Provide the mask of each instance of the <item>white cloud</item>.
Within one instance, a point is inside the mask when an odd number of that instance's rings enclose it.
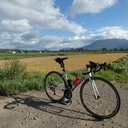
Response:
[[[123,27],[117,26],[108,27],[110,26],[106,27],[103,27],[95,32],[101,32],[113,30],[115,31],[119,31],[120,29],[120,31],[124,29],[121,28]]]
[[[68,21],[65,15],[61,13],[59,8],[55,8],[54,5],[54,0],[1,0],[0,7],[0,11],[1,15],[0,17],[0,21],[4,20],[13,21],[18,21],[26,19],[26,20],[33,29],[34,27],[42,29],[60,29],[70,31],[74,33],[78,34],[86,32],[86,29],[83,29],[79,24],[72,22]]]
[[[58,50],[64,48],[76,48],[84,46],[95,41],[95,40],[115,38],[121,38],[128,39],[128,31],[119,26],[115,26],[109,27],[111,26],[101,28],[101,29],[91,32],[91,34],[87,36],[77,36],[81,33],[88,31],[78,24],[74,22],[68,20],[66,16],[60,12],[60,9],[54,7],[54,0],[1,0],[0,3],[0,48],[5,48],[32,49],[42,49]],[[115,4],[116,0],[82,0],[74,0],[74,1],[70,10],[70,15],[74,15],[82,13],[96,13],[102,10]],[[44,36],[41,32],[42,29],[60,29],[70,31],[76,34],[78,35],[73,37],[51,36]]]
[[[90,35],[94,38],[100,39],[98,38],[103,39],[110,39],[115,38],[124,39],[128,39],[128,31],[119,26],[115,26],[111,27],[107,26],[109,27],[104,27],[100,29],[95,31],[96,32],[98,32],[98,34],[92,34]]]
[[[76,14],[87,13],[97,13],[106,8],[110,7],[116,3],[116,0],[74,0],[70,9],[69,13],[71,16],[75,16]]]
[[[126,30],[119,26],[114,26],[112,27],[108,26],[95,31],[91,34],[87,36],[76,36],[72,37],[52,36],[45,36],[39,33],[41,32],[34,30],[32,30],[27,32],[21,33],[12,33],[4,32],[1,34],[0,35],[1,48],[11,48],[26,49],[30,49],[44,50],[42,49],[58,50],[64,48],[77,48],[82,47],[91,43],[97,40],[107,39],[111,39],[115,38],[120,39],[128,39],[128,30]]]
[[[25,19],[23,20],[15,20],[17,21],[5,20],[1,21],[0,26],[0,31],[1,31],[4,32],[2,31],[13,32],[23,32],[27,31],[31,29],[31,27],[28,22],[29,21]]]

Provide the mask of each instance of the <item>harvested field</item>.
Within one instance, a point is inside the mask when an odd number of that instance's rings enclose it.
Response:
[[[57,57],[67,57],[70,59],[65,60],[65,63],[66,69],[70,71],[71,70],[75,70],[84,68],[85,66],[88,62],[89,61],[93,61],[99,63],[107,62],[107,63],[115,61],[128,54],[126,53],[113,53],[111,54],[87,54],[77,55],[61,56],[55,56],[41,57],[31,58],[21,59],[21,62],[27,65],[27,69],[30,71],[35,71],[48,72],[52,70],[61,71],[60,65],[57,63],[56,63],[54,59]],[[2,65],[4,61],[0,61],[0,65]]]
[[[85,66],[88,62],[89,61],[93,61],[99,63],[107,62],[107,63],[115,61],[128,54],[124,53],[116,53],[114,54],[93,54],[77,55],[71,55],[67,57],[70,59],[65,60],[65,65],[67,70],[72,70],[81,69],[85,67]],[[44,57],[36,58],[26,59],[22,59],[21,62],[25,62],[27,65],[27,69],[30,70],[45,72],[52,71],[50,70],[55,70],[60,71],[61,69],[59,64],[54,61],[56,60],[54,60],[57,56],[53,56],[51,57]],[[62,57],[66,57],[64,56],[63,56]],[[59,56],[60,57],[62,56]]]
[[[70,59],[65,60],[65,63],[66,69],[70,71],[71,70],[75,70],[84,68],[85,66],[88,62],[89,61],[93,61],[99,63],[107,62],[107,63],[115,61],[128,54],[124,53],[116,53],[114,54],[93,54],[77,55],[72,55],[67,57]],[[42,59],[45,59],[41,61],[41,59],[36,61],[37,62],[28,62],[27,65],[28,70],[32,70],[36,71],[47,72],[53,70],[60,71],[61,69],[59,64],[55,62],[55,60],[54,59],[58,56],[53,56],[55,57],[48,57],[44,58],[44,56]],[[62,57],[64,57],[63,55]]]

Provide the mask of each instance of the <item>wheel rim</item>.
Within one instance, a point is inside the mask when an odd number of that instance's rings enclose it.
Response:
[[[115,115],[119,109],[120,100],[118,94],[115,89],[112,89],[114,88],[110,85],[111,84],[107,82],[102,79],[98,78],[96,78],[95,81],[96,84],[100,94],[100,98],[99,98],[96,100],[95,96],[94,98],[94,93],[89,81],[89,80],[84,84],[86,84],[83,88],[81,92],[81,99],[82,103],[88,112],[89,112],[93,115],[97,117],[106,118],[107,118],[111,117]]]
[[[64,79],[61,77],[60,78],[60,74],[55,72],[53,72],[48,75],[47,76],[45,80],[45,89],[46,93],[51,100],[56,101],[61,101],[63,98],[64,97],[65,83]]]

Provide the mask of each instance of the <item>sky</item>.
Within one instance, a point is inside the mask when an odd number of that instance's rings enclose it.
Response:
[[[33,50],[45,50],[43,49],[52,50],[58,50],[68,48],[79,48],[87,45],[97,40],[118,38],[116,39],[128,39],[128,15],[127,17],[128,9],[128,0],[0,0],[0,49],[10,49]]]

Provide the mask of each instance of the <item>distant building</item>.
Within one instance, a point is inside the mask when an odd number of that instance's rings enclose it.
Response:
[[[14,54],[16,54],[16,51],[7,51],[7,53]]]
[[[19,51],[20,54],[21,52],[21,54],[25,52],[21,51]]]

